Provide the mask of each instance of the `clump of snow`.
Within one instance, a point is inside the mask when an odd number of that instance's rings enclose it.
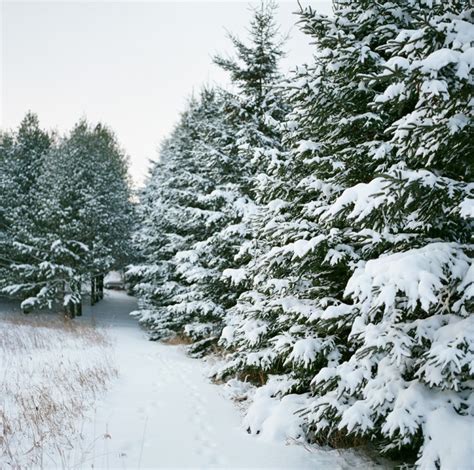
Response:
[[[184,333],[188,336],[196,340],[203,338],[210,335],[215,329],[215,325],[211,323],[200,323],[196,322],[194,323],[190,323],[186,325],[184,329]]]
[[[434,462],[440,469],[464,469],[468,463],[474,461],[474,416],[461,416],[448,407],[441,407],[428,414],[424,426],[424,433],[426,437],[421,452],[421,456],[417,463],[420,470],[431,470]],[[452,443],[456,443],[455,447]]]
[[[375,102],[379,103],[383,103],[387,101],[392,100],[395,98],[404,99],[405,97],[404,93],[406,92],[405,85],[402,83],[396,83],[388,86],[382,95],[376,96]]]
[[[471,262],[469,258],[456,243],[432,243],[422,248],[385,256],[360,264],[347,284],[345,295],[355,298],[369,309],[375,306],[383,306],[387,309],[396,308],[395,301],[397,295],[400,291],[406,296],[408,306],[413,310],[419,302],[426,312],[431,305],[438,302],[437,292],[450,280],[462,279],[469,269]]]
[[[313,362],[314,362],[318,354],[320,353],[324,346],[324,341],[319,338],[305,338],[296,341],[288,358],[288,361],[291,361],[296,364],[300,364],[307,367]]]
[[[460,210],[460,215],[464,218],[473,218],[474,220],[474,199],[470,198],[466,198],[461,202],[459,206]]]
[[[394,195],[388,193],[387,188],[390,184],[385,178],[375,178],[369,184],[360,183],[350,188],[346,189],[338,199],[322,215],[322,219],[333,217],[346,208],[353,205],[353,209],[349,212],[348,217],[358,220],[362,220],[375,209],[386,202],[387,198],[394,198]]]
[[[226,343],[230,344],[233,342],[235,330],[236,329],[229,325],[224,327],[222,331],[220,340],[225,344]]]
[[[247,273],[245,269],[243,268],[236,269],[232,269],[228,268],[230,269],[226,269],[222,272],[222,276],[225,278],[229,278],[230,279],[232,284],[237,285],[241,283],[245,280],[247,279]]]
[[[304,433],[302,428],[304,420],[298,411],[308,404],[308,395],[302,395],[292,394],[281,397],[281,395],[291,389],[294,384],[292,380],[280,377],[271,377],[265,386],[260,387],[255,391],[252,404],[250,406],[244,419],[243,424],[249,433],[260,435],[262,439],[271,441],[284,442],[303,439]]]
[[[281,248],[274,248],[267,253],[267,258],[272,259],[276,255],[280,253],[286,254],[287,253],[292,253],[295,258],[303,258],[307,254],[315,249],[320,243],[324,241],[326,237],[323,235],[319,235],[308,240],[304,239],[300,239],[286,245]]]
[[[296,151],[299,153],[302,153],[308,151],[317,151],[321,148],[321,144],[314,142],[306,140],[301,140],[303,141],[300,141]]]
[[[247,400],[252,397],[255,392],[256,387],[251,384],[252,383],[242,381],[237,379],[231,379],[223,385],[224,394],[227,398],[237,402],[242,402]]]

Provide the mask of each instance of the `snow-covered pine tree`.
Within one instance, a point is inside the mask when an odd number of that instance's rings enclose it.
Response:
[[[13,144],[13,136],[8,132],[0,131],[0,201],[3,201],[0,205],[0,279],[7,279],[7,269],[10,262],[7,257],[9,250],[9,242],[11,239],[9,223],[9,207],[11,203],[8,201],[10,189],[10,182],[7,176],[8,160]],[[2,284],[0,283],[0,289]]]
[[[134,284],[134,289],[140,300],[139,309],[133,314],[151,331],[151,340],[173,335],[172,324],[168,326],[167,306],[172,303],[172,299],[179,289],[179,284],[172,279],[174,274],[171,261],[176,252],[189,246],[186,224],[180,206],[186,202],[186,192],[193,183],[198,183],[193,178],[193,171],[186,172],[186,159],[192,146],[191,133],[193,128],[192,109],[197,104],[192,99],[171,134],[161,145],[158,161],[153,164],[144,188],[139,193],[138,217],[140,224],[133,240],[140,257],[140,263],[130,267],[127,272],[127,279]]]
[[[8,251],[8,242],[10,238],[8,223],[8,216],[7,203],[3,204],[0,204],[0,279],[5,279],[7,275],[7,270],[9,263],[9,258],[7,258]],[[8,192],[8,182],[6,178],[7,156],[9,154],[12,141],[11,136],[5,132],[0,132],[0,201],[6,201]],[[3,281],[0,285],[0,289],[3,283]]]
[[[198,343],[191,348],[194,354],[207,348],[217,340],[222,329],[223,314],[234,305],[243,287],[229,280],[242,271],[239,267],[250,259],[243,242],[252,238],[251,216],[255,211],[255,174],[276,156],[281,138],[276,127],[277,119],[281,120],[285,109],[274,86],[278,78],[278,59],[282,56],[281,43],[274,22],[274,5],[262,4],[254,13],[250,31],[250,46],[245,45],[238,38],[230,36],[238,54],[236,58],[215,57],[216,63],[230,73],[235,92],[205,90],[195,110],[185,115],[183,119],[194,119],[191,126],[182,121],[162,152],[164,157],[156,167],[157,174],[151,178],[143,198],[151,201],[161,215],[153,221],[153,210],[143,208],[146,220],[152,222],[139,232],[140,245],[147,244],[140,236],[151,241],[162,229],[162,222],[176,211],[173,233],[191,233],[177,248],[171,250],[172,258],[168,257],[168,245],[155,252],[155,262],[148,266],[135,266],[128,274],[146,277],[145,273],[150,273],[152,278],[159,273],[166,272],[165,280],[139,283],[139,289],[152,290],[154,296],[165,300],[163,309],[144,308],[138,315],[142,322],[148,323],[158,337],[175,332],[186,335]],[[173,190],[167,183],[158,185],[159,172],[165,175],[171,162],[175,162],[175,175],[187,179],[189,195],[186,200],[163,205]],[[193,220],[193,216],[185,215],[193,205],[200,209],[202,228],[184,226],[183,220]],[[189,127],[193,129],[193,138],[176,146],[176,134],[189,137]],[[214,219],[213,223],[205,222],[204,213]],[[190,170],[195,178],[201,177],[197,184],[189,177]],[[157,268],[164,260],[166,269]]]
[[[229,73],[232,91],[227,92],[228,105],[225,110],[226,116],[236,133],[230,147],[225,148],[233,162],[237,161],[242,167],[239,184],[244,195],[254,198],[255,190],[255,176],[260,171],[265,171],[267,164],[281,144],[281,137],[278,125],[288,110],[283,101],[281,91],[276,87],[281,79],[278,63],[284,54],[283,47],[285,40],[281,35],[275,20],[277,4],[263,1],[253,11],[247,44],[232,34],[228,34],[235,51],[235,57],[215,56],[214,63]]]
[[[133,221],[133,209],[131,203],[131,185],[128,173],[128,158],[120,146],[112,130],[100,123],[93,126],[82,119],[73,129],[66,140],[62,149],[61,168],[63,207],[69,207],[79,212],[74,219],[83,226],[79,230],[78,226],[72,229],[71,236],[76,229],[82,243],[86,244],[91,251],[89,269],[90,274],[103,274],[112,269],[117,269],[125,265],[130,253],[130,237]],[[80,174],[74,178],[68,175],[68,168],[76,168]],[[72,192],[67,194],[70,187]]]
[[[136,236],[136,244],[140,249],[144,263],[130,268],[128,277],[138,282],[136,288],[143,301],[142,307],[136,314],[142,323],[148,326],[154,339],[180,334],[187,334],[197,338],[211,334],[215,324],[223,315],[222,307],[213,301],[219,299],[223,302],[218,290],[211,287],[220,275],[215,269],[216,258],[205,258],[202,243],[229,221],[221,210],[231,196],[225,186],[229,176],[229,164],[219,145],[232,138],[232,134],[226,128],[222,113],[222,93],[206,88],[197,99],[192,99],[172,134],[163,144],[159,161],[155,164],[141,197],[140,211],[142,226]]]
[[[309,8],[301,13],[303,30],[310,35],[317,48],[313,65],[299,68],[287,85],[287,97],[293,108],[285,125],[285,144],[294,149],[263,179],[262,196],[268,201],[265,220],[256,236],[262,249],[251,263],[252,288],[242,295],[222,339],[235,351],[221,373],[238,372],[268,384],[258,393],[267,400],[292,392],[308,392],[315,373],[326,364],[336,362],[349,354],[346,344],[349,327],[328,331],[323,317],[344,307],[343,291],[350,274],[349,266],[358,257],[356,248],[349,245],[343,232],[336,227],[328,229],[319,223],[319,210],[352,182],[373,174],[379,164],[368,161],[366,155],[382,135],[382,118],[367,108],[376,91],[367,89],[359,75],[377,71],[384,59],[375,49],[396,35],[398,23],[403,22],[395,8],[385,9],[378,5],[368,9],[364,2],[338,2],[334,17],[321,16]],[[247,422],[251,432],[262,432],[263,420],[251,418],[251,409]],[[301,408],[304,398],[296,398],[293,405],[294,409]]]
[[[223,98],[220,113],[220,120],[226,123],[225,132],[215,136],[211,144],[204,142],[197,146],[196,152],[203,152],[203,161],[208,161],[207,170],[213,181],[215,189],[207,198],[221,199],[220,210],[222,214],[220,229],[196,244],[193,249],[182,255],[186,261],[182,268],[183,272],[202,274],[194,277],[193,288],[201,293],[201,297],[211,300],[217,312],[228,312],[235,304],[238,297],[245,288],[245,264],[251,259],[250,252],[256,249],[253,237],[258,209],[257,182],[255,178],[258,173],[267,171],[270,162],[276,160],[281,147],[281,135],[277,126],[284,116],[286,109],[282,100],[282,93],[275,86],[280,77],[278,69],[279,60],[282,55],[283,40],[280,36],[274,20],[276,5],[269,3],[263,3],[253,11],[249,34],[249,39],[246,44],[236,37],[230,35],[235,51],[235,57],[216,56],[215,62],[230,74],[232,92],[220,91]],[[212,325],[203,325],[199,322],[187,325],[184,331],[196,342],[189,350],[194,354],[203,354],[219,339],[223,326],[222,313]]]
[[[409,449],[418,453],[417,465],[421,468],[464,468],[472,462],[473,444],[467,437],[474,427],[473,396],[474,333],[473,300],[474,295],[473,238],[473,177],[472,108],[474,35],[473,14],[466,2],[419,1],[402,3],[399,7],[400,15],[410,20],[398,34],[376,49],[387,58],[382,68],[371,72],[365,79],[368,88],[378,91],[370,106],[374,113],[385,116],[385,141],[366,156],[380,169],[348,187],[320,214],[320,222],[330,229],[342,229],[357,243],[361,243],[360,256],[345,287],[344,294],[350,307],[325,314],[334,325],[343,324],[350,328],[349,340],[350,356],[321,370],[313,381],[315,400],[310,409],[309,419],[317,433],[339,430],[370,437],[381,442],[383,450],[403,449],[405,460]]]
[[[276,5],[270,2],[262,2],[253,12],[249,30],[249,38],[245,43],[235,36],[229,35],[234,48],[235,56],[215,56],[215,63],[229,73],[233,92],[226,92],[227,105],[224,111],[227,120],[232,130],[232,140],[220,146],[233,168],[232,191],[233,199],[226,209],[228,213],[234,212],[233,223],[211,237],[204,245],[206,256],[220,258],[219,269],[225,281],[219,280],[221,295],[228,299],[224,305],[231,318],[234,316],[233,307],[240,293],[247,288],[248,275],[246,266],[251,260],[257,247],[254,237],[255,227],[261,219],[258,206],[264,204],[263,192],[256,189],[258,185],[262,186],[267,170],[278,161],[281,150],[281,134],[278,126],[287,110],[283,100],[281,90],[276,86],[281,78],[278,67],[283,51],[284,38],[280,36],[275,20]]]
[[[229,95],[221,90],[204,90],[201,96],[201,110],[199,119],[201,132],[200,138],[196,140],[192,156],[200,163],[204,178],[208,181],[209,187],[198,198],[198,203],[212,215],[213,223],[188,249],[179,251],[175,257],[175,269],[186,286],[187,299],[181,300],[176,307],[177,311],[186,312],[187,320],[183,333],[195,343],[189,348],[192,354],[202,354],[218,341],[222,328],[223,317],[226,310],[235,303],[237,294],[222,277],[222,271],[232,262],[242,236],[242,228],[239,223],[251,204],[251,200],[242,193],[241,188],[245,167],[242,161],[235,158],[231,151],[235,146],[236,127],[227,115],[230,99]]]
[[[129,234],[131,229],[132,217],[126,159],[111,131],[100,125],[92,129],[85,121],[81,121],[67,137],[63,138],[43,156],[31,187],[35,197],[30,203],[32,225],[27,236],[18,231],[14,233],[7,271],[15,277],[5,279],[3,290],[10,294],[18,294],[25,298],[22,305],[26,307],[51,305],[56,299],[77,304],[81,301],[81,285],[91,273],[103,273],[120,264],[127,255]],[[21,220],[13,211],[8,210],[9,217],[17,223]],[[35,152],[39,151],[39,145],[33,145]]]
[[[1,228],[0,253],[1,258],[0,263],[1,274],[0,279],[0,290],[10,294],[25,297],[34,292],[36,277],[32,275],[31,282],[23,282],[21,270],[28,270],[30,266],[38,261],[32,249],[36,234],[36,215],[38,199],[38,180],[44,167],[44,161],[54,142],[54,137],[40,128],[38,117],[32,113],[27,114],[15,132],[2,132],[0,146],[1,160],[0,185],[1,200],[0,219]],[[20,270],[11,266],[21,266]]]

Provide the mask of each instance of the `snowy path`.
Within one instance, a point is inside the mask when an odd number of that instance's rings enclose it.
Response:
[[[84,321],[93,316],[99,325],[107,328],[116,341],[115,356],[120,376],[106,396],[97,406],[93,422],[83,429],[84,447],[76,450],[75,460],[80,468],[113,468],[188,467],[200,468],[217,467],[233,468],[244,467],[337,469],[354,467],[337,452],[320,451],[312,453],[300,446],[287,446],[265,442],[255,437],[247,435],[241,426],[241,416],[233,403],[222,396],[220,387],[209,382],[204,373],[204,364],[200,361],[187,357],[179,346],[171,346],[149,341],[128,313],[136,307],[134,299],[123,293],[108,291],[106,299],[92,308],[85,309]]]

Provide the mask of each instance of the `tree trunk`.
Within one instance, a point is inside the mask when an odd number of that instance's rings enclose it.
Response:
[[[77,286],[78,290],[78,296],[79,296],[78,300],[79,300],[75,305],[75,315],[78,316],[82,316],[82,286],[80,282],[79,282]]]
[[[92,306],[97,302],[96,295],[96,277],[93,275],[91,275],[91,295],[90,293],[91,301],[91,306]]]
[[[97,281],[98,287],[98,296],[99,300],[103,299],[104,297],[104,275],[102,274],[101,273],[98,277]]]
[[[66,314],[67,317],[71,319],[75,318],[75,305],[71,298],[70,298],[65,306]]]

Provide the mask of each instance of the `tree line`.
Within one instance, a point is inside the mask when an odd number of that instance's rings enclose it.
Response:
[[[0,140],[0,292],[22,300],[22,309],[27,312],[35,308],[50,307],[59,302],[65,306],[69,315],[79,314],[86,283],[92,286],[91,301],[95,302],[101,295],[98,289],[106,272],[115,267],[121,267],[129,261],[130,247],[130,234],[133,222],[133,213],[127,158],[112,131],[102,124],[93,126],[84,120],[79,121],[69,133],[63,136],[42,129],[36,114],[28,113],[16,130],[1,132]]]
[[[472,12],[465,1],[423,1],[381,2],[334,0],[332,16],[323,16],[309,6],[300,10],[298,24],[314,47],[313,60],[283,77],[278,68],[285,47],[274,20],[274,6],[265,3],[254,11],[247,42],[231,35],[235,56],[217,56],[214,62],[229,73],[230,88],[207,87],[191,99],[172,132],[163,144],[140,197],[138,212],[140,227],[133,238],[141,259],[127,271],[141,304],[134,314],[156,340],[181,335],[191,340],[190,354],[203,356],[218,351],[226,358],[214,371],[215,378],[248,380],[259,387],[260,396],[283,400],[295,395],[305,398],[298,410],[307,439],[322,443],[352,445],[358,441],[372,442],[383,452],[427,469],[449,464],[448,455],[469,456],[465,441],[444,452],[442,429],[468,430],[473,421],[472,386],[474,357],[473,176],[473,52],[474,30]],[[262,431],[258,424],[248,424],[251,434]]]

